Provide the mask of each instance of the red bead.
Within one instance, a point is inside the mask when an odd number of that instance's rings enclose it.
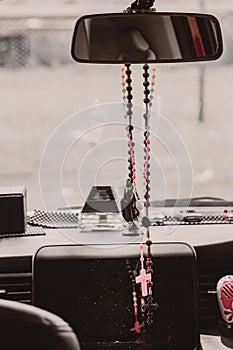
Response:
[[[149,282],[151,281],[147,282],[147,287],[150,288],[153,286],[153,282]]]

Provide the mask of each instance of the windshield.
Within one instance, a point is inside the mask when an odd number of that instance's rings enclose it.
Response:
[[[127,159],[128,155],[121,82],[121,65],[76,64],[71,58],[70,49],[73,28],[78,17],[85,14],[107,12],[121,12],[130,5],[130,1],[55,0],[51,1],[23,0],[9,0],[0,2],[0,77],[1,81],[0,130],[1,137],[0,178],[0,186],[25,185],[28,190],[28,206],[30,210],[47,206],[77,205],[82,203],[93,185],[112,185],[120,193],[127,177],[128,171]],[[152,169],[151,200],[158,200],[166,198],[211,196],[228,199],[233,199],[232,173],[233,167],[232,157],[233,103],[232,92],[233,70],[233,41],[232,32],[233,4],[232,0],[202,0],[190,2],[182,0],[159,0],[155,5],[159,11],[201,12],[213,14],[219,19],[223,31],[224,47],[224,54],[217,62],[174,64],[156,64],[155,93],[152,108],[151,133],[155,133],[152,145]],[[136,129],[135,133],[137,162],[137,178],[140,195],[143,193],[143,153],[141,149],[143,120],[143,96],[142,65],[134,65],[132,69],[133,73],[133,93],[134,113]]]

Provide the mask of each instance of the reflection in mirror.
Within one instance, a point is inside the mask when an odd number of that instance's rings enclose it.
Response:
[[[164,13],[131,14],[109,14],[85,16],[79,19],[75,27],[72,44],[72,55],[74,59],[79,62],[102,63],[134,63],[157,62],[179,62],[200,61],[217,59],[222,53],[222,41],[221,32],[218,20],[214,16],[200,14],[170,13]]]

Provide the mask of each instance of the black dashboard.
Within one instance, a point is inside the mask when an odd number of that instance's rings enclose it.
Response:
[[[216,292],[216,284],[221,277],[227,274],[232,274],[233,268],[233,225],[208,224],[204,225],[180,225],[169,231],[168,226],[156,226],[151,228],[151,234],[153,242],[153,252],[155,256],[158,252],[161,245],[177,244],[182,242],[194,248],[196,257],[197,279],[197,293],[198,317],[203,350],[211,350],[214,342],[216,349],[229,348],[229,344],[227,344],[219,337],[218,324],[220,316],[217,303]],[[141,236],[128,236],[118,232],[81,232],[76,228],[65,228],[55,229],[43,228],[44,235],[6,238],[2,238],[0,242],[0,293],[2,298],[14,300],[27,303],[32,303],[32,285],[33,259],[36,253],[41,247],[50,246],[79,246],[79,256],[86,256],[88,262],[90,255],[90,249],[98,255],[110,250],[119,257],[122,249],[131,249],[130,246],[138,246]]]

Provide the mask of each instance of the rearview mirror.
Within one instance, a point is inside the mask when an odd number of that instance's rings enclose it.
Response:
[[[120,63],[161,63],[184,62],[214,60],[220,57],[223,52],[221,30],[218,20],[213,16],[204,14],[156,12],[157,13],[137,13],[107,14],[91,15],[82,17],[77,21],[74,32],[72,42],[72,57],[76,62],[113,64]]]

